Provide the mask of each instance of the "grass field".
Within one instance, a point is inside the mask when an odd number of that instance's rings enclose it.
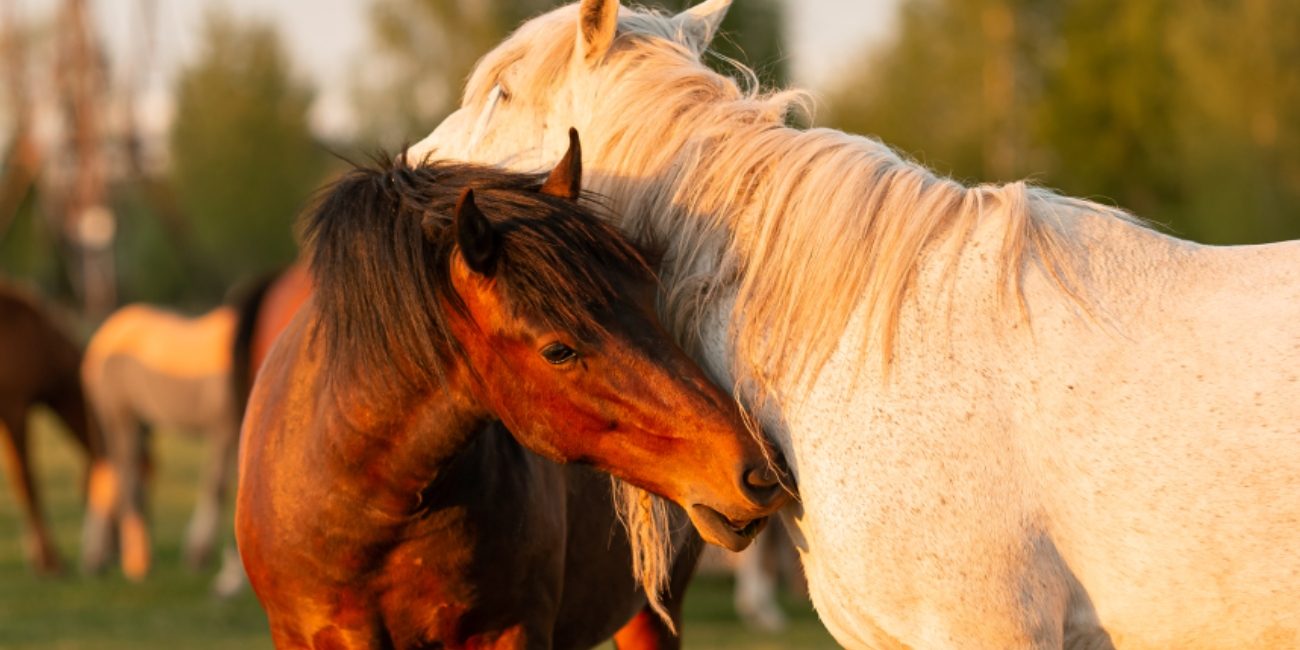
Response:
[[[165,434],[155,437],[156,478],[151,492],[155,546],[154,571],[144,584],[127,583],[116,571],[96,578],[80,576],[75,570],[82,508],[78,492],[81,466],[73,448],[45,415],[38,413],[33,422],[37,471],[46,509],[55,527],[58,545],[70,570],[64,578],[36,579],[24,564],[20,542],[20,521],[7,476],[0,484],[0,649],[137,650],[160,648],[189,650],[270,648],[265,619],[255,598],[247,591],[224,602],[210,595],[211,574],[194,574],[181,567],[179,547],[184,526],[193,504],[202,446],[193,438]],[[735,617],[730,604],[730,579],[712,576],[698,578],[689,595],[684,630],[685,648],[814,649],[836,647],[805,602],[786,602],[792,625],[778,636],[747,632]]]

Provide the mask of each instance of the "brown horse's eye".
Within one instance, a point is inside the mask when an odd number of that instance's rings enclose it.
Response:
[[[556,342],[548,345],[541,350],[541,354],[547,361],[553,365],[563,365],[569,363],[577,358],[577,352],[565,344]]]

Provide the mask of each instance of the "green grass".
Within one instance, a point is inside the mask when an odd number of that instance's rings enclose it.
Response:
[[[115,569],[100,577],[83,577],[76,572],[82,502],[79,492],[82,465],[73,447],[45,414],[37,414],[32,423],[39,485],[69,574],[53,579],[36,578],[24,563],[20,540],[20,520],[7,477],[0,484],[0,648],[7,650],[39,649],[100,650],[144,650],[152,648],[217,649],[271,648],[264,615],[254,596],[248,590],[225,602],[210,595],[211,573],[198,574],[183,569],[180,559],[181,536],[192,506],[203,447],[197,439],[165,433],[154,438],[156,474],[151,494],[155,556],[152,574],[143,584],[128,583]],[[688,596],[684,633],[686,648],[812,649],[836,647],[805,601],[786,601],[792,625],[780,635],[753,633],[742,628],[731,607],[731,579],[704,575],[695,581]]]

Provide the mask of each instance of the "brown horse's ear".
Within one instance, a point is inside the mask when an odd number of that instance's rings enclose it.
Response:
[[[582,0],[579,9],[579,16],[577,34],[577,53],[586,64],[593,64],[606,54],[617,33],[617,21],[620,5],[619,0]]]
[[[569,147],[565,155],[557,165],[550,173],[539,191],[544,194],[576,201],[581,192],[582,158],[581,146],[577,130],[571,127],[569,131]]]
[[[466,188],[462,193],[455,207],[454,222],[457,243],[461,255],[471,270],[481,275],[490,276],[494,273],[500,254],[502,245],[501,237],[477,206],[472,188]]]

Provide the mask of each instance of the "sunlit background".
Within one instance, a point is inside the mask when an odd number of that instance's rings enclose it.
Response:
[[[473,62],[521,21],[559,3],[529,0],[2,0],[0,14],[0,277],[45,297],[81,335],[119,304],[142,300],[194,313],[214,306],[239,284],[294,260],[292,222],[312,191],[345,166],[340,159],[419,140],[448,113]],[[1022,180],[1126,208],[1172,234],[1212,244],[1252,243],[1300,237],[1300,2],[1280,0],[735,0],[717,49],[753,67],[768,87],[802,86],[817,98],[812,123],[875,136],[940,172],[973,183]],[[165,648],[201,634],[204,648],[266,643],[260,613],[247,593],[233,603],[210,601],[205,582],[159,560],[160,579],[149,587],[71,575],[51,584],[31,577],[22,561],[12,495],[0,492],[0,647],[138,647],[145,637]],[[829,643],[806,608],[793,596],[795,635],[740,637],[723,582],[707,582],[696,610],[699,647],[807,647]],[[55,442],[40,443],[48,488],[64,556],[74,556],[79,508],[72,452]],[[156,493],[159,545],[174,552],[190,499],[187,470],[197,450],[168,442],[177,461],[162,471]],[[644,2],[677,11],[691,2]]]
[[[197,306],[210,302],[239,278],[285,263],[295,254],[289,225],[308,193],[338,167],[334,157],[417,141],[446,115],[472,62],[520,21],[555,4],[546,0],[321,0],[307,4],[285,0],[9,0],[3,6],[3,88],[0,98],[0,270],[95,313],[121,301],[142,300]],[[939,171],[973,183],[1031,178],[1049,187],[1119,205],[1182,236],[1209,243],[1245,243],[1296,237],[1300,227],[1300,5],[1290,1],[948,0],[736,0],[718,50],[753,65],[767,84],[805,86],[817,97],[816,123],[875,136]],[[75,267],[82,260],[117,280],[100,288]],[[674,11],[688,2],[660,2]]]

